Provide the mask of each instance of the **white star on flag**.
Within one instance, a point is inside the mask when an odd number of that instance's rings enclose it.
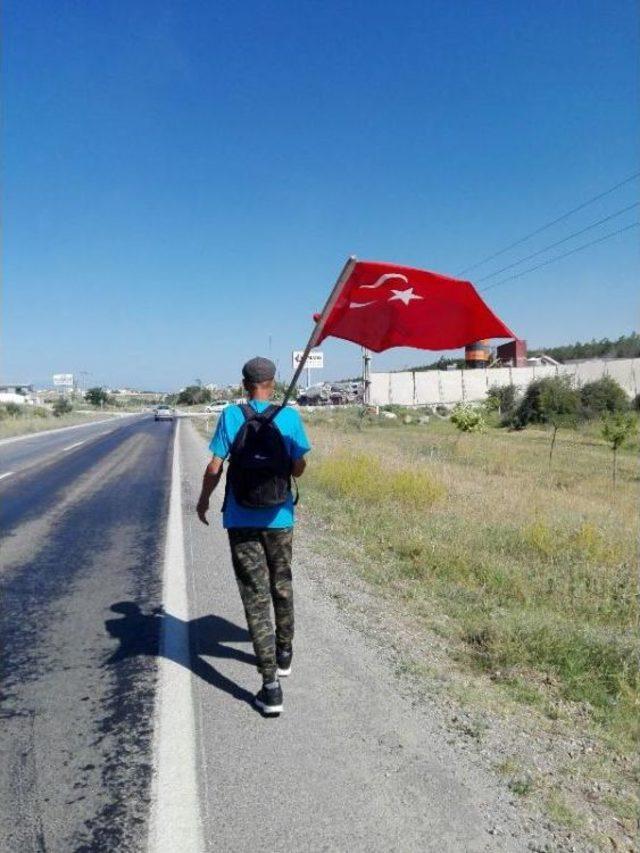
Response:
[[[419,300],[423,299],[423,297],[413,293],[413,286],[405,290],[398,290],[392,289],[393,296],[390,297],[388,301],[398,300],[402,301],[406,306],[413,300]]]

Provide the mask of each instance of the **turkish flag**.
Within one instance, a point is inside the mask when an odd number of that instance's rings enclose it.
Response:
[[[399,346],[433,350],[454,349],[486,338],[515,338],[514,333],[495,315],[481,298],[471,283],[428,271],[384,263],[357,261],[339,293],[317,337],[317,344],[329,336],[346,339],[377,352]]]

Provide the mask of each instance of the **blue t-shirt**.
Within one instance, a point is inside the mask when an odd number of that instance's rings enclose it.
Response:
[[[288,528],[294,525],[294,512],[293,497],[290,491],[286,502],[280,506],[255,509],[243,507],[237,504],[232,489],[228,487],[226,503],[223,514],[223,526],[227,528],[244,527],[267,528]],[[282,434],[289,454],[293,460],[299,459],[311,449],[300,415],[294,408],[286,407],[277,414],[273,421]],[[229,405],[222,411],[209,447],[213,455],[223,459],[227,458],[232,444],[245,419],[243,412],[239,405]],[[265,401],[250,400],[249,404],[258,412],[264,411],[271,403]]]

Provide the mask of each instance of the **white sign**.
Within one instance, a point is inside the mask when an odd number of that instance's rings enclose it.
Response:
[[[54,386],[59,387],[74,387],[74,378],[73,374],[53,374],[53,382]]]
[[[309,354],[304,366],[307,369],[322,369],[324,366],[324,355],[322,351],[312,350]],[[294,370],[298,367],[304,354],[304,351],[293,351],[292,356],[292,366]]]

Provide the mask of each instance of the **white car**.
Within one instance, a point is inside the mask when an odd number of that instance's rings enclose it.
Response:
[[[155,414],[154,421],[167,420],[173,420],[175,415],[174,409],[167,405],[163,404],[157,406],[155,410]]]
[[[205,407],[205,413],[210,414],[214,413],[217,414],[221,413],[230,403],[226,400],[219,400],[213,402]]]

